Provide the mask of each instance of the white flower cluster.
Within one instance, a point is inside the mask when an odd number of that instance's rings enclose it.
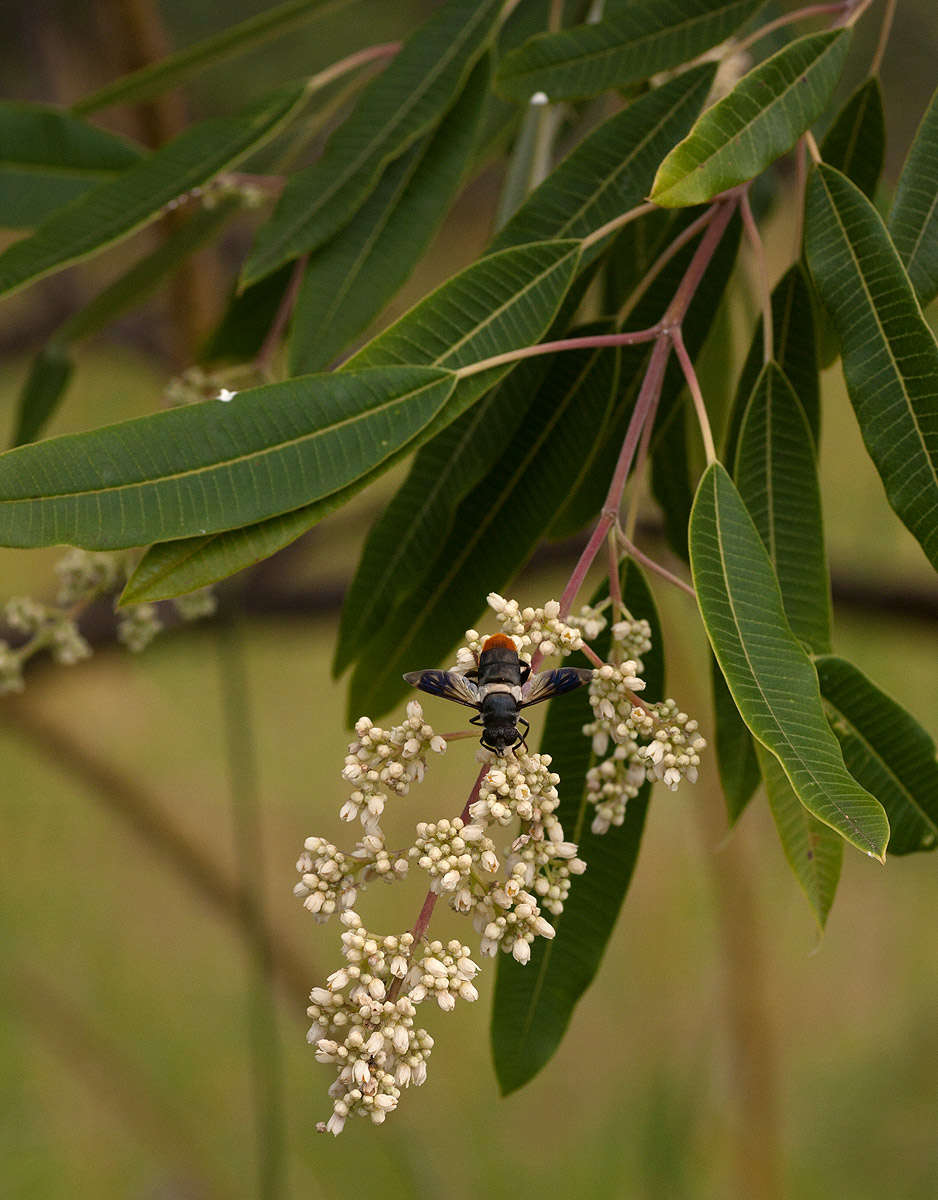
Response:
[[[487,597],[487,602],[501,627],[500,632],[512,637],[522,659],[528,660],[535,650],[546,656],[571,653],[582,648],[583,638],[580,630],[572,622],[560,619],[560,604],[555,600],[548,601],[543,608],[521,607],[517,601],[492,592]],[[465,635],[465,644],[457,652],[457,670],[468,670],[476,667],[486,636],[471,628]]]
[[[592,739],[594,754],[603,759],[586,773],[587,796],[596,809],[590,830],[596,835],[623,824],[628,801],[636,796],[645,781],[660,781],[674,791],[683,777],[694,783],[705,740],[698,734],[698,725],[670,699],[652,704],[639,701],[637,694],[645,689],[642,656],[651,649],[650,624],[645,620],[635,620],[627,612],[624,619],[612,625],[613,661],[596,670],[589,688],[594,720],[583,727],[584,734]]]
[[[411,934],[381,938],[365,929],[356,911],[343,912],[342,950],[347,964],[328,977],[327,986],[312,988],[308,1013],[312,1021],[307,1037],[320,1062],[334,1064],[338,1074],[328,1093],[333,1099],[333,1115],[318,1129],[338,1135],[350,1115],[357,1114],[380,1124],[398,1105],[402,1089],[423,1084],[426,1078],[426,1063],[434,1043],[427,1031],[414,1025],[417,1005],[431,997],[445,1012],[454,1008],[457,997],[472,1002],[479,996],[472,981],[480,969],[472,961],[468,948],[457,941],[425,943],[419,959],[411,965],[414,938]]]
[[[421,704],[415,700],[408,702],[406,719],[402,724],[385,731],[366,717],[361,717],[354,727],[358,738],[349,745],[342,776],[355,787],[340,811],[341,820],[350,822],[359,817],[367,834],[380,834],[379,820],[389,794],[405,796],[413,783],[423,780],[428,750],[439,754],[446,750],[446,742],[424,719]]]
[[[294,894],[303,901],[303,905],[320,924],[337,912],[353,907],[361,890],[374,878],[390,882],[406,876],[409,866],[407,858],[388,851],[381,836],[366,834],[350,854],[345,854],[324,838],[313,836],[307,838],[296,865],[302,879],[294,888]]]
[[[465,823],[458,817],[452,820],[444,819],[434,823],[421,822],[416,826],[417,837],[409,852],[420,868],[427,872],[431,879],[430,888],[437,893],[459,893],[454,898],[454,908],[466,912],[471,904],[471,881],[481,875],[493,876],[498,870],[500,865],[494,844],[485,834],[481,825]]]

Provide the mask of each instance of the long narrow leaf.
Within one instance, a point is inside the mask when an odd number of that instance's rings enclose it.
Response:
[[[129,141],[77,118],[53,106],[7,101],[0,103],[0,228],[33,228],[54,211],[138,161],[142,152]]]
[[[753,738],[739,714],[716,660],[711,657],[711,678],[714,718],[714,746],[718,770],[729,822],[733,826],[749,803],[761,780],[761,775]]]
[[[885,120],[882,91],[878,78],[874,76],[866,80],[852,95],[838,114],[821,145],[821,155],[825,163],[839,170],[856,184],[869,198],[873,198],[882,168],[885,151]]]
[[[482,56],[495,33],[503,0],[448,0],[409,40],[385,70],[361,94],[351,115],[336,129],[319,161],[292,176],[270,220],[261,229],[243,272],[244,283],[256,281],[291,259],[318,249],[347,224],[360,209],[385,167],[432,127],[452,105],[476,61]]]
[[[908,711],[874,685],[856,666],[836,656],[825,656],[816,660],[824,705],[851,774],[884,804],[892,831],[888,852],[896,855],[934,849],[938,843],[938,764],[935,743],[930,735]]]
[[[834,169],[822,165],[813,170],[808,189],[805,242],[808,262],[820,294],[840,337],[846,385],[868,450],[883,482],[890,504],[922,546],[933,565],[938,566],[938,347],[925,321],[911,285],[878,213],[858,188]]]
[[[823,930],[835,895],[842,867],[844,841],[835,831],[815,818],[800,802],[778,760],[762,746],[756,743],[756,752],[770,806],[784,853],[814,913],[819,929]]]
[[[850,29],[801,37],[749,72],[728,95],[703,114],[686,138],[670,153],[659,168],[650,198],[663,207],[678,207],[705,202],[724,191],[753,178],[793,146],[827,106],[842,71],[850,43]]]
[[[578,693],[550,703],[540,750],[552,756],[551,769],[561,775],[558,815],[567,837],[577,842],[579,856],[587,862],[586,873],[575,879],[561,916],[551,919],[557,933],[552,941],[536,940],[529,962],[523,966],[504,954],[499,959],[491,1026],[491,1039],[496,1072],[503,1095],[526,1084],[549,1060],[558,1047],[579,1000],[593,980],[610,939],[634,873],[652,785],[646,783],[627,807],[624,824],[600,836],[590,831],[591,809],[586,793],[585,776],[593,761],[590,740],[583,736],[582,726],[593,718],[586,694]],[[664,662],[661,631],[651,594],[637,567],[623,566],[622,590],[627,607],[637,617],[650,621],[654,648],[644,659],[649,696],[663,696]],[[586,667],[586,659],[576,655],[569,662]],[[607,639],[596,644],[597,653],[605,654]],[[604,587],[594,600],[607,593]]]
[[[336,491],[367,472],[413,438],[443,406],[456,384],[454,375],[433,368],[406,367],[307,377],[241,393],[232,398],[164,412],[85,433],[65,435],[0,454],[0,544],[15,546],[70,544],[92,549],[111,549],[139,545],[160,539],[183,538],[240,526],[295,508]]]
[[[889,231],[922,305],[928,305],[938,294],[938,90],[936,90],[921,121],[901,173],[889,219]]]
[[[369,323],[408,278],[443,217],[459,185],[477,133],[482,101],[489,82],[490,65],[484,60],[478,64],[456,104],[437,129],[390,165],[375,190],[344,231],[309,259],[294,312],[290,351],[290,373],[301,374],[324,369]]]
[[[744,503],[756,525],[774,567],[788,620],[794,633],[816,654],[830,650],[831,630],[830,584],[825,549],[820,493],[813,440],[805,414],[790,383],[774,362],[769,362],[760,376],[743,419],[733,477]]]
[[[870,856],[882,861],[889,834],[888,821],[881,805],[847,772],[822,706],[816,673],[805,651],[789,627],[771,563],[758,532],[727,472],[715,462],[702,477],[692,514],[690,536],[691,563],[698,600],[707,635],[741,716],[754,736],[777,757],[798,797],[808,810]]]
[[[539,34],[505,57],[497,74],[497,88],[507,98],[524,102],[536,91],[544,91],[552,100],[584,98],[631,83],[684,63],[730,36],[757,8],[762,0],[637,0],[625,9],[595,24],[587,24],[554,33]]]
[[[31,236],[15,243],[0,255],[0,294],[13,292],[42,277],[101,251],[156,219],[169,201],[204,183],[272,136],[293,114],[304,96],[303,86],[293,85],[278,90],[238,115],[211,119],[187,129],[170,143],[50,216]]]

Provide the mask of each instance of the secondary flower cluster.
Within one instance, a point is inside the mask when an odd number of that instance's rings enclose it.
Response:
[[[521,607],[516,600],[504,598],[493,591],[486,599],[500,626],[500,632],[512,637],[522,658],[529,658],[532,651],[538,650],[545,656],[570,653],[583,648],[582,632],[573,621],[560,619],[560,603],[552,599],[542,608]],[[465,645],[458,649],[456,670],[461,671],[472,669],[477,665],[482,646],[487,637],[472,628],[465,633]]]
[[[79,629],[77,616],[91,601],[123,584],[129,575],[130,563],[125,555],[71,549],[56,564],[58,587],[54,605],[28,597],[12,597],[3,607],[3,625],[20,639],[16,646],[0,639],[0,694],[23,691],[24,686],[23,669],[28,660],[42,650],[48,650],[54,661],[63,665],[73,665],[91,656],[92,648]],[[142,650],[164,626],[157,605],[141,604],[117,609],[117,638],[132,651]],[[215,607],[214,595],[205,589],[171,602],[181,618],[188,620],[211,614]]]

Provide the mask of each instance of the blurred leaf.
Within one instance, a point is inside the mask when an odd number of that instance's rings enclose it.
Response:
[[[793,146],[828,105],[841,73],[850,43],[849,28],[801,37],[743,76],[730,93],[702,115],[686,138],[674,148],[659,168],[650,198],[661,206],[674,207],[705,202],[724,191],[752,179]]]
[[[158,218],[168,202],[201,185],[269,138],[291,117],[304,97],[303,87],[294,85],[274,92],[236,116],[209,119],[187,129],[167,145],[51,215],[31,236],[18,241],[0,255],[0,293],[12,293],[33,281],[100,252]]]
[[[814,443],[804,412],[789,381],[773,361],[764,366],[743,419],[733,477],[742,499],[759,532],[777,577],[788,622],[793,632],[815,653],[829,652],[831,639],[831,599]]]
[[[840,111],[820,147],[821,155],[825,163],[839,170],[850,179],[872,200],[882,168],[885,150],[885,121],[882,92],[878,78],[872,75],[855,91]]]
[[[291,176],[272,217],[259,231],[243,271],[243,283],[252,283],[276,269],[284,262],[318,249],[347,225],[362,206],[387,165],[433,127],[455,101],[476,61],[482,56],[495,33],[503,0],[447,0],[409,39],[387,67],[362,92],[351,114],[334,132],[318,161]]]
[[[647,78],[694,58],[731,35],[760,4],[763,0],[636,0],[628,8],[597,23],[538,35],[504,57],[497,74],[496,85],[502,96],[524,103],[537,91],[544,91],[552,100],[585,98]]]
[[[595,427],[602,423],[614,397],[618,363],[616,351],[591,350],[560,353],[519,429],[486,474],[459,505],[449,534],[439,545],[429,570],[422,563],[416,588],[384,615],[361,653],[350,685],[349,712],[378,715],[389,710],[407,690],[402,672],[440,662],[477,615],[488,591],[499,589],[514,576],[533,551],[550,522],[556,500],[579,482],[589,457]]]
[[[711,682],[712,686],[716,761],[730,826],[734,825],[750,801],[761,780],[761,774],[752,736],[742,720],[717,663],[711,654]]]
[[[66,348],[80,339],[92,335],[141,302],[172,274],[183,261],[218,233],[222,226],[239,207],[238,199],[231,197],[211,209],[201,208],[181,227],[172,231],[158,248],[142,259],[60,326],[49,343],[38,355],[20,398],[13,444],[18,445],[35,440],[58,407],[71,374],[71,363],[65,371],[62,366],[67,362]]]
[[[18,445],[34,440],[58,406],[74,370],[74,365],[64,346],[52,343],[41,350],[34,360],[20,396],[13,439],[13,444]]]
[[[938,90],[935,91],[919,126],[900,175],[889,219],[889,232],[922,305],[928,305],[938,294]]]
[[[652,182],[659,161],[690,127],[708,94],[714,74],[713,64],[704,64],[687,72],[644,95],[600,125],[581,141],[530,196],[493,240],[492,249],[556,237],[584,237],[617,216],[643,202]],[[603,243],[599,243],[587,252],[591,258],[602,251]]]
[[[341,371],[419,361],[428,366],[458,367],[504,351],[537,342],[549,328],[574,278],[580,243],[567,240],[518,247],[475,262],[442,285],[364,347]],[[416,437],[362,478],[322,500],[247,529],[232,530],[209,539],[199,538],[187,547],[151,547],[139,566],[130,592],[136,600],[172,597],[223,578],[285,547],[376,479],[381,473],[437,435],[517,365],[508,364],[459,381],[449,403]],[[144,583],[144,575],[154,581],[152,589]]]
[[[79,434],[68,434],[0,454],[0,544],[18,546],[70,544],[92,549],[113,549],[144,544],[161,538],[188,537],[244,525],[303,505],[342,489],[411,440],[440,409],[456,386],[453,374],[426,367],[391,368],[309,377],[242,392],[227,401],[219,400],[168,411]]]
[[[833,655],[816,659],[823,701],[830,723],[841,744],[846,764],[851,774],[884,805],[892,831],[888,851],[895,855],[934,849],[938,841],[938,765],[934,740],[910,713],[873,684],[855,665]]]
[[[240,292],[234,290],[229,296],[227,305],[218,324],[209,336],[198,356],[200,362],[236,361],[246,363],[257,356],[277,315],[285,292],[291,281],[295,264],[287,262],[282,268]]]
[[[818,368],[811,289],[800,262],[795,262],[772,291],[773,347],[775,360],[795,390],[810,426],[815,446],[819,443],[820,407]],[[763,322],[760,316],[741,372],[727,426],[723,460],[731,464],[735,462],[739,430],[749,400],[763,366]]]
[[[627,806],[624,824],[601,835],[590,832],[592,806],[587,798],[585,775],[594,762],[590,739],[583,736],[582,727],[593,718],[585,690],[550,702],[540,751],[552,755],[551,769],[560,775],[560,803],[556,813],[569,839],[578,842],[579,856],[587,862],[587,872],[575,878],[559,918],[546,914],[557,932],[553,940],[535,939],[529,963],[523,966],[508,955],[499,955],[491,1030],[492,1047],[498,1081],[503,1096],[524,1085],[548,1062],[560,1044],[578,1001],[594,979],[618,917],[635,868],[652,785],[646,783]],[[664,666],[661,629],[651,594],[638,568],[625,562],[622,568],[623,597],[630,613],[651,623],[653,648],[645,658],[645,677],[650,695],[663,696]],[[608,632],[598,639],[594,648],[602,656],[608,652]],[[569,665],[590,666],[583,655],[570,657]],[[594,604],[609,593],[606,584],[591,599]]]
[[[727,472],[719,463],[712,464],[701,480],[691,517],[690,538],[691,561],[698,602],[710,642],[740,714],[753,735],[778,758],[799,799],[811,813],[870,856],[882,861],[890,830],[882,806],[850,777],[822,708],[817,678],[808,656],[788,625],[772,566],[758,532]]]
[[[53,211],[64,206],[83,193],[140,160],[142,152],[129,141],[77,118],[64,110],[51,106],[11,101],[0,102],[0,228],[31,228],[42,222]]]
[[[821,165],[813,170],[808,186],[805,243],[808,263],[823,301],[832,318],[841,342],[844,375],[865,443],[881,477],[891,506],[919,541],[933,565],[938,566],[938,404],[938,346],[923,317],[911,285],[878,213],[858,188],[832,168]]]
[[[839,881],[842,866],[844,841],[835,831],[815,818],[800,802],[778,760],[757,742],[755,749],[769,803],[785,856],[812,908],[820,930],[824,929]]]
[[[651,456],[651,485],[654,498],[661,510],[667,544],[685,562],[689,560],[687,539],[688,521],[694,495],[691,481],[686,404],[672,404],[663,421],[656,424],[655,435],[658,444]]]
[[[74,105],[72,111],[77,114],[85,114],[117,105],[138,104],[173,89],[205,69],[236,55],[245,53],[273,37],[279,36],[312,20],[335,13],[353,0],[288,0],[248,19],[126,75],[83,98]]]
[[[353,338],[362,331],[406,281],[437,228],[457,190],[476,137],[483,98],[490,79],[490,64],[484,59],[476,67],[458,101],[433,133],[420,141],[387,168],[373,193],[341,234],[313,255],[306,266],[293,318],[290,351],[290,373],[295,375],[325,369]]]
[[[628,299],[637,284],[683,226],[679,223],[692,210],[659,210],[655,209],[634,220],[622,228],[606,250],[603,257],[603,313],[618,312]],[[692,219],[699,215],[699,211],[694,211]]]

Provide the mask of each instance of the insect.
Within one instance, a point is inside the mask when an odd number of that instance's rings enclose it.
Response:
[[[482,727],[481,745],[499,755],[518,746],[525,748],[529,724],[520,714],[521,709],[572,690],[591,680],[593,672],[588,669],[564,667],[530,676],[530,665],[521,662],[512,637],[497,633],[483,643],[478,667],[464,674],[433,669],[411,672],[404,675],[405,681],[428,693],[454,701],[479,710],[469,723]]]

